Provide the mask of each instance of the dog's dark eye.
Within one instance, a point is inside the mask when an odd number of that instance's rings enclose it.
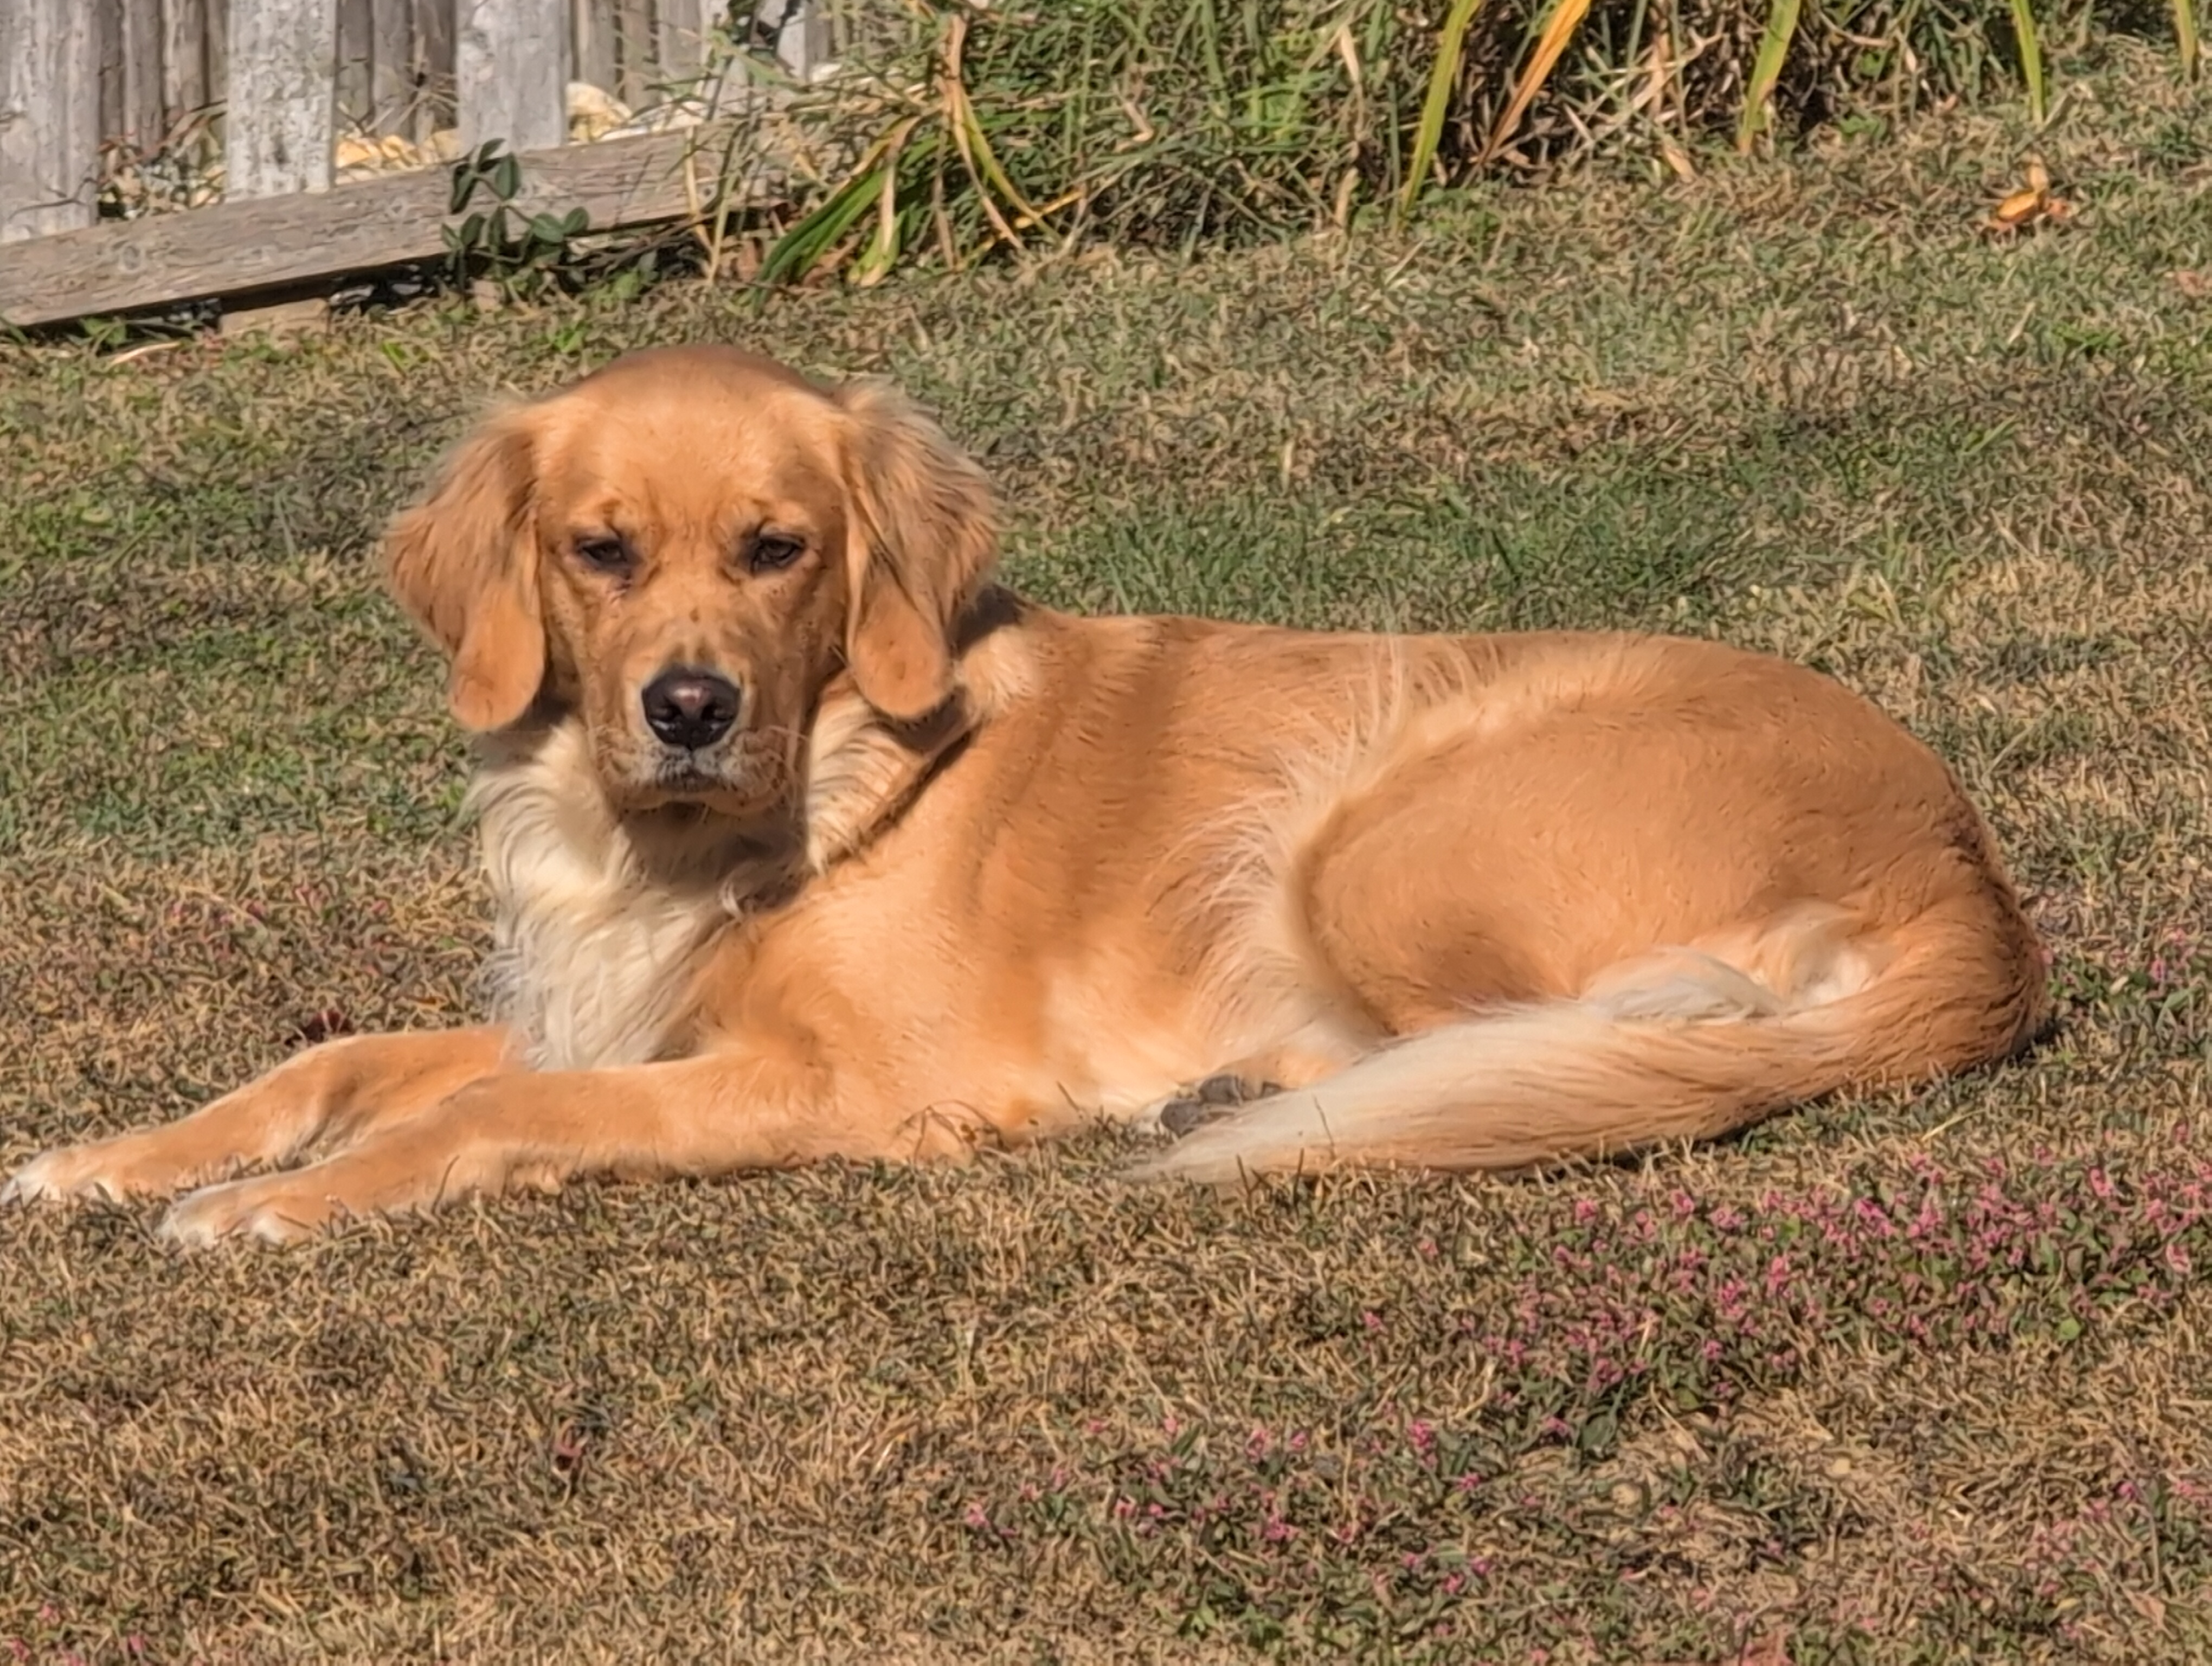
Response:
[[[574,547],[577,558],[586,565],[604,572],[618,573],[627,571],[632,563],[631,553],[626,542],[618,537],[596,536],[580,538]]]
[[[782,534],[762,533],[754,538],[748,553],[748,564],[754,573],[773,572],[789,567],[804,553],[805,544],[800,539]]]

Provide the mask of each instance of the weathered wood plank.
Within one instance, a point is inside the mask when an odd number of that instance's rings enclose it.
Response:
[[[411,9],[409,0],[371,0],[370,50],[372,125],[378,133],[410,133],[416,75]]]
[[[414,58],[417,76],[418,100],[415,137],[424,141],[440,126],[451,125],[453,118],[455,57],[455,0],[416,0],[414,13]]]
[[[489,139],[502,140],[510,152],[556,147],[567,141],[565,87],[568,79],[569,34],[565,0],[458,0],[455,73],[462,148],[470,152]]]
[[[697,73],[702,60],[701,37],[697,16],[699,0],[657,0],[653,10],[656,40],[655,58],[665,80],[687,80]]]
[[[124,76],[124,0],[91,0],[88,6],[96,35],[96,50],[99,62],[98,131],[102,139],[123,132],[130,122]]]
[[[211,103],[220,100],[228,88],[229,16],[229,0],[207,0],[204,10],[204,72],[207,99]]]
[[[90,223],[94,216],[94,189],[99,139],[99,64],[94,17],[78,0],[7,0],[0,7],[0,243],[65,232]],[[16,263],[12,252],[0,265],[2,272]]]
[[[615,94],[634,109],[653,100],[651,88],[657,78],[653,59],[653,32],[650,8],[646,0],[617,0],[615,14],[618,67]]]
[[[203,108],[212,101],[206,61],[206,33],[209,25],[206,0],[160,0],[162,34],[162,95],[165,121],[172,124],[188,113]]]
[[[124,0],[121,37],[125,121],[118,131],[143,154],[157,148],[166,131],[163,112],[162,29],[158,0]]]
[[[802,83],[813,80],[827,60],[829,52],[827,19],[813,0],[787,0],[776,40],[776,56],[787,70]]]
[[[731,0],[657,0],[656,19],[659,33],[659,58],[665,74],[684,80],[695,79],[708,66],[714,33],[731,27]],[[750,0],[739,9],[750,15]]]
[[[325,191],[331,179],[337,48],[337,8],[331,0],[229,0],[229,64],[225,114],[225,198],[234,199]]]
[[[298,283],[439,256],[443,251],[452,176],[440,167],[343,184],[319,194],[227,201],[210,207],[103,223],[13,246],[0,264],[0,322],[23,326]],[[695,129],[525,154],[517,209],[527,213],[584,208],[594,230],[684,219],[708,206],[736,125],[720,122]],[[773,189],[773,171],[757,163],[737,176],[734,191],[757,199]]]
[[[615,88],[617,76],[615,49],[615,0],[572,0],[575,77],[611,94]]]
[[[371,87],[373,0],[336,0],[337,16],[336,112],[341,132],[352,129],[373,131],[374,102]]]

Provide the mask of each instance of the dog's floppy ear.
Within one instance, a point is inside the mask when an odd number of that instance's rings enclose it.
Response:
[[[989,481],[981,468],[898,392],[878,383],[860,382],[842,388],[835,397],[849,418],[844,465],[848,507],[847,660],[860,692],[872,708],[894,720],[912,721],[933,712],[951,696],[954,684],[953,629],[991,568],[997,549],[996,511]]]
[[[534,518],[534,426],[524,408],[492,416],[450,454],[428,496],[395,518],[386,544],[386,573],[393,595],[450,658],[449,708],[464,727],[480,732],[506,727],[524,714],[537,696],[545,672],[546,642],[539,607]]]

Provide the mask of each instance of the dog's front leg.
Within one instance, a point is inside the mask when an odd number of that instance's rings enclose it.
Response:
[[[607,1070],[500,1074],[465,1088],[427,1114],[372,1134],[331,1158],[287,1172],[208,1188],[180,1200],[161,1225],[164,1237],[191,1248],[238,1236],[286,1243],[352,1217],[436,1207],[447,1201],[530,1185],[552,1190],[568,1178],[593,1174],[629,1178],[714,1175],[836,1158],[902,1159],[958,1151],[966,1146],[972,1118],[875,1115],[841,1102],[826,1070],[741,1053],[722,1053],[675,1062]]]
[[[441,1031],[379,1034],[338,1038],[304,1050],[246,1085],[177,1121],[45,1153],[22,1166],[0,1191],[0,1202],[94,1196],[163,1196],[256,1164],[282,1162],[312,1143],[356,1137],[434,1108],[463,1086],[501,1069],[507,1032],[491,1026]]]

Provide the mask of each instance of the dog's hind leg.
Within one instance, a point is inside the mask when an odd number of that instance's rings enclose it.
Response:
[[[479,1028],[342,1037],[307,1049],[251,1083],[179,1120],[94,1142],[51,1151],[26,1164],[0,1190],[0,1202],[92,1196],[115,1198],[167,1195],[258,1164],[283,1162],[311,1146],[337,1144],[426,1112],[459,1090],[502,1067],[507,1033],[499,1028]]]

